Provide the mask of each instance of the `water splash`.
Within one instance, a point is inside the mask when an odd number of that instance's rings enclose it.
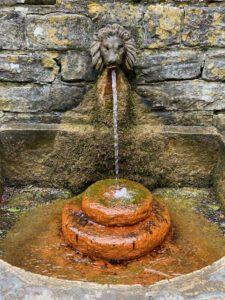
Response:
[[[113,69],[111,73],[112,81],[113,102],[113,120],[114,138],[114,143],[115,161],[115,176],[116,186],[118,189],[119,171],[119,145],[118,126],[118,106],[117,87],[117,81],[116,70]]]

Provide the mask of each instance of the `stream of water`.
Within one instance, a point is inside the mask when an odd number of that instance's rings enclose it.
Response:
[[[113,101],[113,120],[114,138],[114,143],[115,161],[115,175],[116,187],[118,187],[119,173],[119,145],[118,126],[118,106],[117,87],[117,81],[116,70],[113,69],[111,74],[112,78],[112,83]]]

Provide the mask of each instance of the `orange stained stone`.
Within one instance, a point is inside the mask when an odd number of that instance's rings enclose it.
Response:
[[[152,209],[153,198],[151,192],[141,184],[129,180],[121,179],[118,182],[118,187],[116,187],[115,179],[108,179],[106,180],[98,181],[87,188],[83,195],[82,204],[82,210],[93,222],[107,226],[123,226],[132,225],[144,220]]]
[[[170,228],[170,217],[167,209],[162,206],[158,203],[154,201],[146,219],[136,224],[129,226],[124,226],[120,227],[116,226],[105,226],[91,221],[83,212],[80,206],[72,202],[68,204],[63,208],[62,217],[62,231],[66,241],[75,249],[82,253],[91,257],[97,257],[109,260],[130,260],[145,255],[157,246],[162,243]]]

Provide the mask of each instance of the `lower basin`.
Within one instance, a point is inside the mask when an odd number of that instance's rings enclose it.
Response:
[[[130,285],[139,284],[148,286],[164,279],[171,281],[171,279],[206,267],[224,256],[225,248],[225,216],[211,189],[183,188],[177,189],[166,188],[154,190],[154,198],[167,206],[170,212],[173,226],[164,243],[144,257],[122,263],[114,261],[107,262],[103,260],[90,258],[83,256],[72,249],[65,242],[61,233],[61,212],[64,205],[72,199],[61,200],[39,204],[29,203],[29,210],[22,206],[16,209],[6,203],[2,208],[1,231],[7,224],[7,211],[16,214],[18,219],[12,227],[6,231],[1,240],[0,247],[2,259],[12,265],[33,273],[69,280],[91,282],[103,284],[119,284]],[[78,203],[82,200],[80,195],[73,199]]]

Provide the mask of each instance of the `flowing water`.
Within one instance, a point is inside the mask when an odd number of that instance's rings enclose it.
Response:
[[[113,101],[113,119],[114,137],[114,143],[115,161],[115,175],[116,185],[118,188],[119,170],[119,145],[118,126],[118,106],[117,87],[117,80],[116,71],[117,70],[113,69],[111,75],[112,79],[112,83]]]

